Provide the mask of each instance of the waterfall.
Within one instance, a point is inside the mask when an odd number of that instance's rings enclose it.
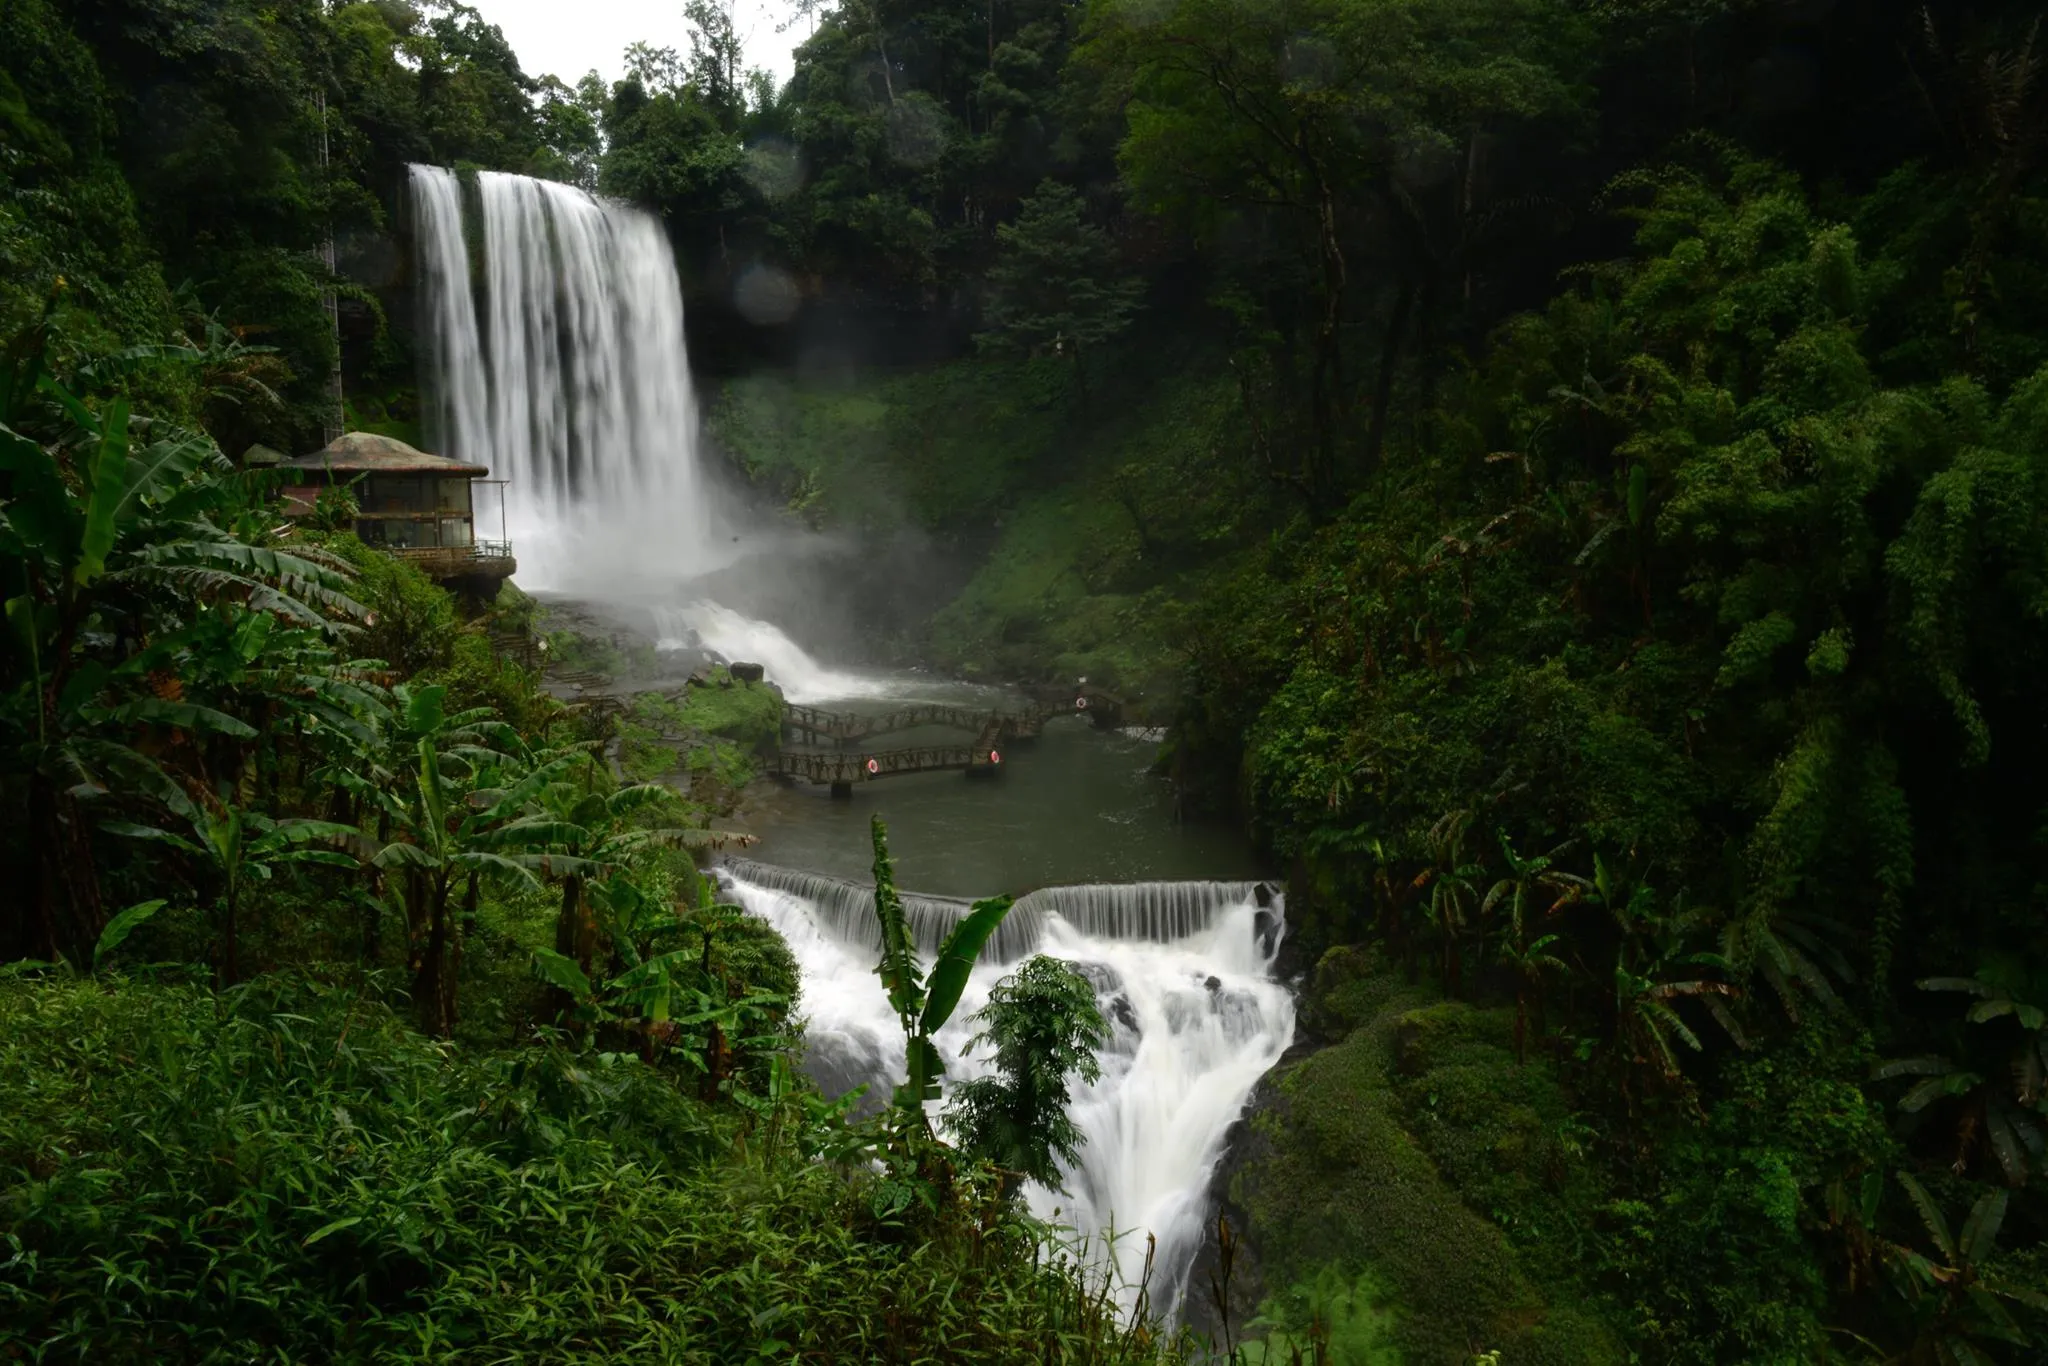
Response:
[[[713,570],[731,557],[711,527],[696,468],[698,421],[686,349],[681,287],[666,234],[653,216],[567,185],[504,173],[480,172],[472,197],[450,170],[417,164],[411,168],[425,353],[432,367],[431,436],[442,454],[490,467],[494,478],[505,479],[505,521],[521,563],[521,582],[552,588],[612,588],[623,580],[676,579]],[[480,533],[490,535],[490,499],[479,491]]]
[[[1114,1267],[1127,1308],[1135,1297],[1150,1234],[1158,1240],[1151,1304],[1169,1315],[1177,1312],[1207,1221],[1206,1192],[1226,1135],[1260,1077],[1276,1063],[1293,1038],[1294,1001],[1271,972],[1284,932],[1284,897],[1265,883],[1155,882],[1041,889],[1023,896],[985,948],[957,1012],[936,1039],[952,1080],[982,1074],[987,1064],[981,1052],[962,1053],[975,1028],[968,1018],[1016,961],[1040,951],[1070,962],[1092,982],[1112,1036],[1100,1053],[1101,1080],[1078,1090],[1070,1114],[1086,1139],[1063,1193],[1027,1186],[1032,1210],[1098,1240],[1115,1229]],[[722,873],[738,904],[777,927],[801,964],[807,1071],[834,1094],[865,1082],[883,1096],[903,1075],[903,1036],[873,971],[879,946],[871,889],[838,879],[733,859]],[[969,903],[905,892],[905,910],[926,960]]]

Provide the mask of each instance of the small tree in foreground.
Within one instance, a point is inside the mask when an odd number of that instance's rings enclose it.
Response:
[[[995,987],[986,1006],[973,1017],[982,1029],[967,1046],[993,1045],[996,1074],[963,1082],[956,1090],[946,1117],[964,1150],[1013,1174],[1012,1182],[1026,1177],[1052,1189],[1061,1189],[1059,1163],[1076,1161],[1083,1138],[1069,1115],[1071,1077],[1092,1085],[1101,1075],[1096,1053],[1108,1036],[1091,984],[1066,963],[1043,955],[1034,957]]]
[[[878,814],[870,821],[874,854],[875,912],[883,943],[882,956],[875,969],[897,1014],[906,1038],[906,1082],[895,1091],[894,1102],[902,1128],[928,1134],[924,1104],[937,1098],[944,1065],[932,1037],[949,1020],[962,995],[980,950],[1010,911],[1013,900],[1007,896],[977,901],[942,943],[928,979],[917,959],[914,935],[894,881],[893,863],[887,848],[885,825]]]

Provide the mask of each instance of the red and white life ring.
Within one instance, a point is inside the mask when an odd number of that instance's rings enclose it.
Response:
[[[879,772],[879,763],[877,759],[871,757],[866,760],[865,765],[866,771],[871,775],[877,775]]]
[[[1086,695],[1075,698],[1075,708],[1078,710],[1086,710],[1089,704]]]
[[[1002,759],[999,751],[993,749],[988,753],[988,758],[991,765],[1001,765]]]

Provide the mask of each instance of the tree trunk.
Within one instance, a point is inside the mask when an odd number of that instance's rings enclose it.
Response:
[[[30,827],[37,865],[31,938],[34,952],[51,959],[61,955],[76,965],[87,966],[106,920],[91,849],[78,802],[42,773],[36,773],[30,782]]]
[[[442,874],[420,888],[425,905],[420,908],[425,922],[425,931],[420,949],[413,990],[422,1030],[435,1038],[447,1039],[451,1034],[455,1021],[455,984],[451,961],[451,926],[448,912],[449,888],[446,876]]]
[[[1414,282],[1403,280],[1382,346],[1365,454],[1367,471],[1376,470],[1382,459],[1399,362],[1415,304],[1416,290]]]
[[[1343,379],[1342,342],[1343,298],[1347,283],[1347,269],[1338,235],[1334,193],[1327,185],[1318,187],[1318,234],[1322,273],[1323,311],[1313,336],[1311,371],[1312,470],[1306,471],[1312,518],[1323,522],[1336,514],[1336,441]]]
[[[238,927],[238,890],[234,881],[230,878],[223,900],[223,916],[221,928],[220,959],[217,986],[234,986],[239,980]]]
[[[893,87],[893,80],[890,61],[886,48],[886,42],[880,31],[878,18],[878,28],[876,37],[877,47],[885,83],[885,89],[889,104],[893,106],[897,102]]]
[[[588,976],[588,962],[579,955],[582,891],[582,879],[576,875],[564,879],[555,937],[555,953],[577,961]],[[567,991],[558,987],[550,987],[545,995],[545,1010],[566,1025],[576,1003]]]
[[[361,930],[361,955],[365,964],[373,966],[381,955],[381,927],[384,910],[384,880],[381,873],[372,873],[369,894],[365,901]]]
[[[588,963],[580,955],[582,948],[581,922],[582,918],[582,877],[573,875],[564,879],[555,937],[555,951],[563,956],[573,958],[588,972]]]

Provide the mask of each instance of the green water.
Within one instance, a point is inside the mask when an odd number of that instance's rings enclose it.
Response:
[[[994,778],[970,780],[960,771],[905,775],[855,785],[851,798],[833,799],[824,788],[801,783],[780,788],[751,804],[731,826],[762,837],[748,855],[767,862],[861,880],[870,876],[869,819],[878,812],[887,823],[901,886],[938,895],[971,896],[1023,892],[1045,885],[1153,880],[1236,879],[1268,876],[1243,838],[1226,826],[1175,822],[1168,785],[1148,772],[1158,752],[1157,741],[1121,731],[1098,731],[1078,717],[1050,720],[1036,746],[1010,749]],[[954,732],[922,731],[872,740],[875,749],[961,741]],[[893,704],[872,701],[833,708],[874,711]]]

